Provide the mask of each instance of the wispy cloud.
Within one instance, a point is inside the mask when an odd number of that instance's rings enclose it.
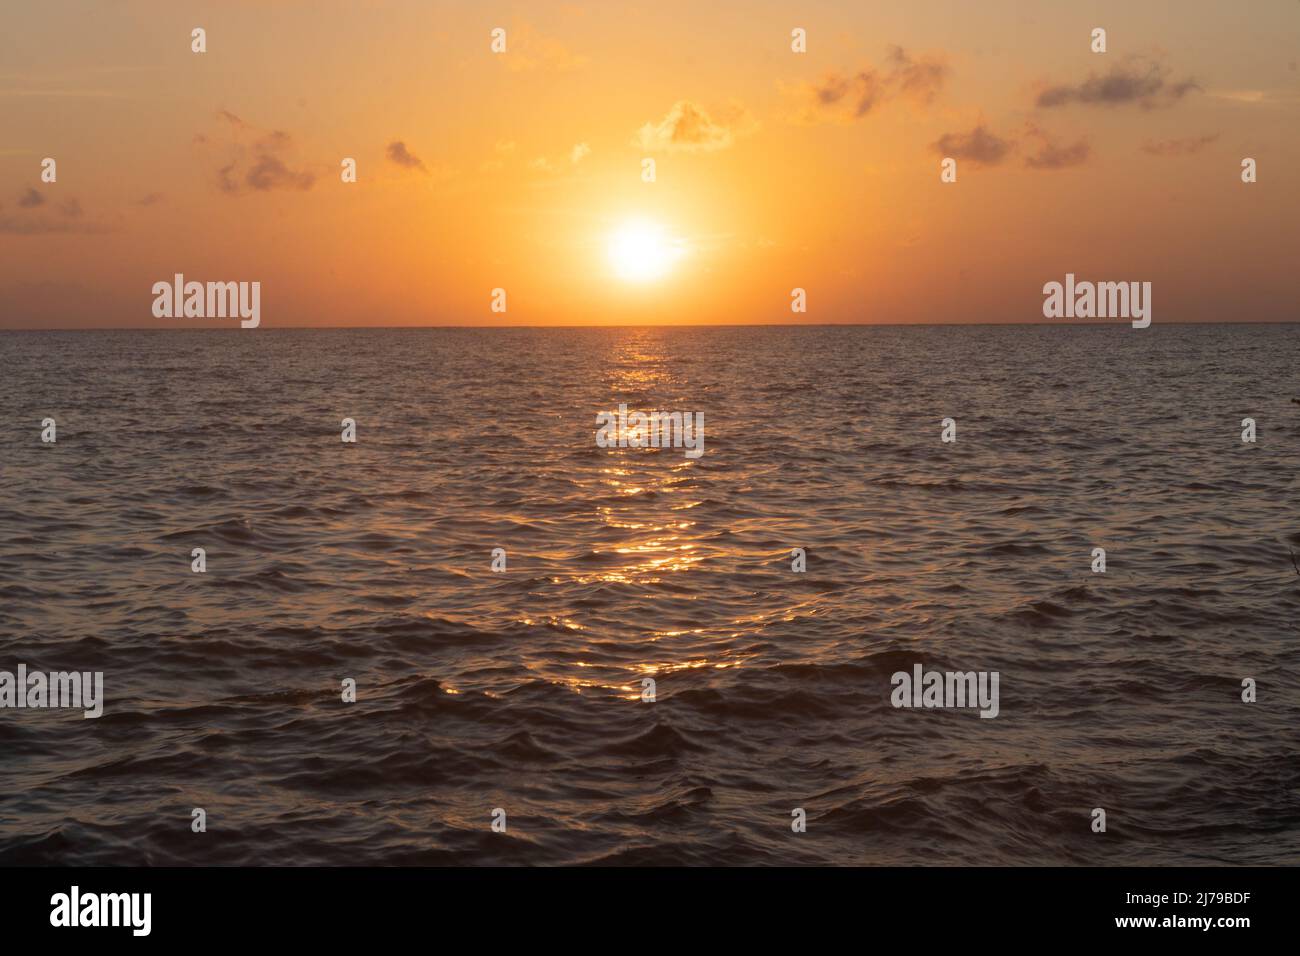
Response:
[[[36,235],[62,233],[100,233],[110,231],[110,227],[103,223],[86,219],[80,201],[75,196],[61,201],[53,201],[37,190],[28,187],[15,201],[19,212],[15,215],[0,216],[0,233],[12,235]]]
[[[1143,144],[1142,150],[1150,155],[1163,156],[1173,156],[1190,155],[1200,152],[1203,148],[1219,139],[1218,133],[1179,139],[1169,139],[1157,141],[1149,141]]]
[[[1090,144],[1084,139],[1062,144],[1049,133],[1033,123],[1027,123],[1020,135],[995,133],[981,121],[968,132],[945,133],[929,147],[942,157],[951,157],[981,167],[993,167],[1001,165],[1015,154],[1020,153],[1026,168],[1044,171],[1064,169],[1085,164],[1091,155]]]
[[[1172,106],[1190,93],[1202,89],[1193,79],[1189,78],[1174,82],[1169,81],[1169,69],[1164,64],[1139,57],[1132,57],[1112,66],[1109,72],[1103,75],[1092,73],[1080,83],[1049,85],[1040,92],[1035,103],[1039,108],[1054,108],[1075,104],[1108,107],[1136,105],[1145,110]]]
[[[1086,139],[1080,139],[1072,143],[1060,144],[1049,134],[1032,123],[1027,125],[1025,133],[1026,141],[1033,144],[1033,151],[1026,155],[1024,161],[1027,167],[1040,170],[1057,170],[1082,165],[1087,162],[1091,152],[1090,146]]]
[[[898,95],[912,100],[922,105],[929,105],[942,90],[950,73],[945,57],[937,54],[930,54],[912,58],[901,46],[892,46],[886,61],[887,70],[886,81],[888,87]]]
[[[1211,90],[1206,94],[1212,98],[1237,103],[1255,105],[1294,104],[1300,102],[1300,93],[1288,90],[1259,89],[1249,90]]]
[[[305,171],[293,171],[279,157],[263,152],[248,169],[244,180],[247,186],[258,191],[268,191],[280,189],[308,190],[314,184],[315,174]]]
[[[945,133],[931,145],[932,150],[944,157],[950,157],[972,163],[977,166],[995,166],[1003,162],[1014,148],[1014,144],[1008,139],[996,135],[983,124],[979,124],[966,133]]]
[[[480,170],[486,172],[501,170],[506,164],[506,160],[516,152],[518,146],[514,141],[506,140],[500,140],[494,145],[493,156],[480,164]]]
[[[757,128],[757,122],[740,104],[731,104],[714,116],[699,104],[688,100],[680,100],[673,105],[663,119],[656,124],[647,122],[637,133],[632,143],[649,152],[709,152],[724,149],[732,145],[738,137],[749,134]]]
[[[827,74],[818,82],[804,85],[799,92],[803,103],[800,119],[810,122],[838,121],[843,122],[861,119],[891,100],[903,99],[919,107],[928,107],[944,88],[951,72],[945,55],[935,53],[913,56],[899,46],[891,46],[881,67],[867,66],[854,71],[837,71]]]
[[[507,46],[505,54],[499,54],[508,69],[515,72],[536,71],[567,72],[579,69],[586,64],[588,58],[573,52],[557,39],[542,34],[529,24],[517,20],[507,31]]]
[[[312,187],[317,175],[306,168],[295,169],[289,165],[288,155],[293,151],[294,143],[290,134],[280,130],[263,130],[227,110],[217,110],[216,117],[231,126],[232,141],[225,147],[228,161],[217,170],[216,181],[221,192],[234,196],[250,191],[265,192],[279,190],[307,191]],[[195,144],[206,147],[214,143],[212,138],[200,134],[195,137]]]

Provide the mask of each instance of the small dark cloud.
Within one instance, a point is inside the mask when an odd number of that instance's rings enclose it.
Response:
[[[164,200],[163,194],[157,193],[150,193],[134,201],[134,205],[141,207],[150,207]]]
[[[260,192],[280,190],[309,191],[318,176],[306,168],[294,169],[288,158],[294,147],[293,137],[283,130],[261,130],[225,109],[216,112],[217,118],[226,121],[233,129],[233,141],[228,148],[228,161],[217,169],[216,182],[220,191],[228,195],[238,195],[250,190]],[[196,145],[208,146],[213,141],[203,134],[197,134],[194,141]],[[142,206],[151,205],[161,197],[151,194],[136,203]]]
[[[1086,141],[1082,140],[1067,146],[1058,146],[1047,142],[1034,154],[1026,157],[1026,164],[1030,167],[1040,169],[1060,169],[1084,164],[1090,154],[1090,147]]]
[[[1014,144],[1009,140],[996,135],[981,123],[967,133],[946,133],[930,146],[940,156],[954,158],[973,163],[978,166],[994,166],[1000,164],[1014,148]]]
[[[221,191],[231,194],[237,194],[240,190],[235,171],[237,166],[234,162],[218,169],[218,185]]]
[[[1200,151],[1206,146],[1218,140],[1220,135],[1216,133],[1195,137],[1179,139],[1170,139],[1158,141],[1149,141],[1142,146],[1142,150],[1150,155],[1161,156],[1172,156],[1191,155]]]
[[[901,47],[893,46],[888,57],[889,72],[886,81],[899,95],[909,98],[922,105],[929,105],[940,92],[945,84],[950,71],[944,58],[937,55],[928,55],[917,58],[910,55]]]
[[[268,153],[260,154],[255,163],[249,168],[245,177],[245,183],[251,188],[258,191],[269,191],[277,189],[288,189],[309,190],[313,184],[315,179],[314,174],[304,171],[296,172],[290,169],[277,157]]]
[[[867,66],[855,71],[838,71],[829,73],[818,82],[805,86],[806,118],[854,120],[867,116],[879,106],[896,99],[902,99],[921,107],[929,106],[944,87],[951,72],[943,54],[911,55],[900,46],[891,46],[882,67]]]
[[[29,188],[17,199],[17,207],[24,209],[35,209],[43,207],[49,207],[67,218],[79,218],[83,212],[82,207],[78,199],[74,197],[52,206],[44,194],[34,188]]]
[[[1049,133],[1032,123],[1027,123],[1022,134],[998,135],[981,122],[967,133],[946,133],[931,145],[931,150],[944,157],[951,157],[979,166],[990,167],[1000,165],[1014,153],[1021,152],[1024,156],[1023,163],[1027,168],[1041,170],[1057,170],[1085,164],[1091,154],[1090,144],[1084,139],[1066,144],[1058,143]]]
[[[1033,152],[1025,156],[1025,165],[1030,168],[1042,170],[1054,170],[1067,168],[1084,164],[1090,156],[1090,147],[1085,138],[1071,144],[1063,145],[1057,143],[1046,132],[1031,124],[1026,131],[1026,138],[1036,144]]]
[[[1190,92],[1199,91],[1200,87],[1190,78],[1177,82],[1169,83],[1167,67],[1159,63],[1134,58],[1115,65],[1104,76],[1093,73],[1077,85],[1050,85],[1039,94],[1035,105],[1041,108],[1055,108],[1075,103],[1096,106],[1119,106],[1136,104],[1144,110],[1172,106]]]
[[[854,118],[859,118],[868,114],[884,97],[884,87],[876,69],[865,69],[852,74],[831,73],[819,83],[810,87],[817,106],[833,108],[839,112],[846,112]]]
[[[422,160],[410,152],[403,141],[394,141],[389,143],[386,149],[387,158],[394,163],[404,168],[411,169],[417,169],[427,174],[427,170]]]
[[[96,234],[111,231],[111,227],[103,223],[85,219],[81,203],[74,197],[53,206],[41,197],[39,202],[23,201],[31,199],[26,193],[18,205],[28,210],[42,206],[42,211],[38,213],[25,212],[19,217],[0,217],[0,234],[19,235],[35,235],[65,233]]]
[[[274,130],[265,134],[259,142],[258,147],[265,151],[272,152],[289,147],[292,140],[289,134],[280,130]]]

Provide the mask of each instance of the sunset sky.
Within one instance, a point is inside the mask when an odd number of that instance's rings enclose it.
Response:
[[[200,326],[204,321],[153,318],[151,285],[165,279],[261,281],[262,326],[986,322],[1042,322],[1042,285],[1072,272],[1084,279],[1152,281],[1154,322],[1296,319],[1300,204],[1300,4],[1294,0],[1123,2],[673,2],[626,4],[567,2],[73,2],[14,3],[0,11],[0,328]],[[958,182],[940,183],[941,157],[958,159]],[[790,290],[807,289],[808,313],[790,313]],[[340,182],[342,158],[357,159],[358,183]],[[1090,52],[1092,28],[1106,28],[1108,53]],[[1241,183],[1242,158],[1257,159],[1258,183]],[[41,183],[41,159],[57,159],[57,183]],[[207,53],[190,52],[192,28],[207,30]],[[506,29],[507,53],[490,52],[492,28]],[[507,290],[508,312],[490,312],[492,289]],[[807,30],[807,54],[790,51],[793,28]],[[642,182],[642,159],[656,160],[656,182]]]

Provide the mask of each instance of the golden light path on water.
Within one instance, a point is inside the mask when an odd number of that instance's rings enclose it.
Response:
[[[673,577],[703,570],[708,562],[724,563],[729,555],[712,546],[706,556],[689,513],[703,502],[691,493],[699,461],[685,458],[677,448],[615,448],[604,450],[605,460],[597,471],[597,484],[607,492],[595,509],[603,528],[621,533],[615,544],[596,550],[592,557],[614,559],[612,568],[552,574],[550,584],[573,586],[616,584],[647,588],[662,586]],[[720,670],[739,667],[754,656],[733,646],[736,638],[772,619],[786,619],[813,608],[815,601],[800,601],[698,627],[647,627],[638,637],[642,652],[639,660],[621,665],[613,676],[609,661],[574,660],[576,672],[557,673],[551,666],[543,666],[538,676],[576,691],[608,692],[630,701],[642,701],[643,680],[683,671],[710,668]],[[607,407],[592,410],[616,413],[620,403],[626,403],[630,411],[696,411],[685,394],[676,391],[683,386],[657,348],[657,333],[649,331],[621,344],[609,360],[613,370]],[[518,623],[568,629],[576,636],[596,637],[578,613],[541,619],[521,617]],[[632,395],[682,395],[663,407],[630,399]],[[704,655],[698,652],[701,645],[718,648]],[[625,438],[630,430],[615,430],[615,438]],[[685,640],[692,646],[688,653],[681,650]]]

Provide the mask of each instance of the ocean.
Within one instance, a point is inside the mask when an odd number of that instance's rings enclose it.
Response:
[[[726,865],[1294,864],[1300,861],[1300,575],[1290,551],[1300,552],[1300,329],[1282,324],[1132,328],[1100,326],[280,330],[0,332],[0,670],[103,672],[103,716],[86,720],[79,710],[0,709],[0,864],[295,865],[537,864]],[[893,706],[892,674],[924,669],[1000,674],[999,714]],[[705,449],[599,447],[595,417],[623,403],[631,410],[703,413]],[[341,442],[343,418],[355,421],[356,443]],[[1255,419],[1256,442],[1242,442],[1243,418]],[[55,419],[56,442],[42,442],[44,419]]]

